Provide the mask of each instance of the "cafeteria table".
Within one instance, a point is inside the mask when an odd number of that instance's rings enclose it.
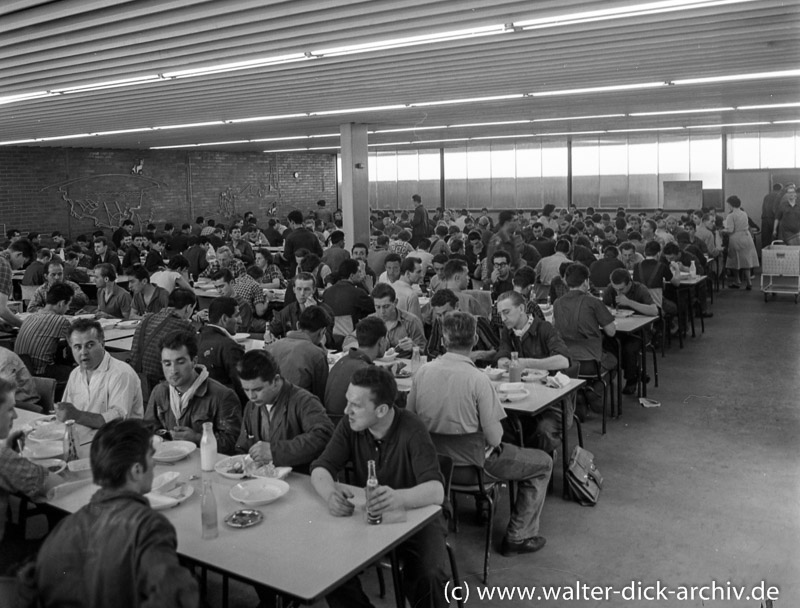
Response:
[[[199,450],[195,450],[188,458],[167,466],[156,464],[155,475],[172,471],[180,473],[180,481],[190,483],[194,489],[193,495],[177,506],[162,512],[177,530],[179,555],[210,569],[239,580],[269,588],[282,595],[312,604],[392,550],[439,515],[442,507],[430,506],[406,511],[404,521],[376,526],[367,524],[364,515],[364,488],[349,487],[355,495],[356,513],[351,517],[335,517],[328,512],[326,504],[316,493],[308,475],[290,473],[285,480],[290,486],[289,493],[272,503],[257,507],[264,515],[264,522],[245,530],[231,528],[222,523],[227,514],[247,507],[229,498],[230,489],[238,482],[214,472],[201,472]],[[201,539],[200,489],[202,485],[201,479],[211,479],[218,509],[219,537],[211,540]],[[48,500],[51,506],[73,513],[87,504],[98,487],[90,483]],[[321,547],[327,548],[327,552],[320,552]]]
[[[647,384],[645,381],[647,365],[647,352],[646,348],[647,342],[647,329],[660,317],[635,314],[627,317],[615,317],[616,334],[631,334],[639,332],[641,347],[641,372],[639,382],[639,388],[640,396],[647,397]],[[621,398],[622,366],[621,362],[622,354],[622,348],[621,341],[617,338],[616,340],[618,349],[617,356],[618,363],[617,368],[617,417],[621,415]]]
[[[691,276],[687,273],[681,273],[680,283],[676,288],[677,293],[676,296],[678,311],[678,317],[681,323],[683,323],[683,318],[682,309],[684,304],[681,296],[681,292],[686,292],[686,302],[688,306],[687,312],[691,327],[692,337],[696,337],[694,318],[694,312],[692,304],[692,291],[697,295],[699,285],[708,281],[708,277],[703,275]],[[701,327],[701,331],[704,332],[704,321],[701,313],[700,317]]]

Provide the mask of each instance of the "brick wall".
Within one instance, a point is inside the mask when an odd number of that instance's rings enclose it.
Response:
[[[0,149],[0,224],[26,231],[51,232],[58,229],[72,236],[119,224],[126,216],[143,225],[152,220],[160,227],[164,222],[191,223],[199,215],[229,224],[232,215],[239,216],[252,210],[260,220],[265,220],[272,208],[283,219],[293,209],[314,210],[318,199],[327,199],[329,208],[335,208],[337,198],[336,155],[320,154],[274,154],[168,150],[140,150],[10,147]],[[139,159],[143,161],[141,175],[131,174]]]

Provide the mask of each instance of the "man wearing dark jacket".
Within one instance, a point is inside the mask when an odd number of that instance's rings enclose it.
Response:
[[[301,249],[306,249],[310,252],[322,257],[323,253],[322,247],[315,233],[305,228],[303,222],[303,217],[300,211],[295,210],[289,213],[288,218],[291,232],[285,233],[284,254],[284,258],[290,263],[290,276],[294,275],[297,268],[297,264],[295,258],[295,252]]]
[[[420,240],[429,236],[430,231],[427,211],[422,202],[420,195],[415,194],[411,197],[415,205],[414,214],[411,221],[412,231],[412,236],[411,243],[416,249]]]
[[[236,334],[236,328],[239,318],[239,309],[235,298],[221,296],[213,299],[208,310],[208,322],[200,331],[198,341],[198,363],[205,366],[209,373],[209,377],[234,390],[243,405],[247,402],[247,398],[242,389],[236,368],[244,353],[244,347],[233,339],[232,334]]]

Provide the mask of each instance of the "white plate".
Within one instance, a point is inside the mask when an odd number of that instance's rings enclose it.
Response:
[[[265,505],[279,499],[289,491],[289,485],[284,481],[278,479],[266,478],[260,478],[258,479],[241,482],[232,487],[230,491],[230,498],[247,506],[256,506]]]
[[[241,343],[251,338],[249,333],[237,333],[233,335],[233,338],[236,342]]]
[[[384,356],[376,360],[382,362],[392,362],[397,358],[398,354],[394,348],[391,348],[385,352]]]
[[[180,473],[173,471],[168,471],[158,475],[153,480],[151,486],[151,492],[165,494],[178,486],[178,480],[180,476]]]
[[[75,473],[79,473],[89,471],[91,471],[91,464],[89,458],[82,459],[71,461],[67,464],[69,471]]]
[[[506,377],[508,376],[508,372],[506,370],[499,368],[485,368],[484,371],[488,376],[491,380],[496,381],[500,379],[505,376]]]
[[[260,467],[252,467],[252,459],[246,455],[238,455],[222,459],[215,464],[215,471],[224,477],[231,479],[256,478],[268,478],[283,479],[292,471],[292,467],[274,467],[274,475],[272,476],[266,474],[265,464]],[[233,465],[238,462],[242,463],[242,472],[240,473],[230,471]],[[243,468],[251,464],[251,468],[245,473]]]
[[[514,402],[523,400],[530,395],[529,391],[526,389],[522,389],[521,391],[509,392],[500,394],[500,400],[506,402]]]
[[[197,447],[193,442],[185,441],[165,441],[157,447],[153,459],[157,462],[175,462],[183,459],[193,452]]]
[[[626,318],[631,316],[635,313],[634,312],[633,310],[619,309],[613,313],[615,317],[620,318]]]
[[[292,471],[292,467],[285,466],[283,467],[272,467],[272,471],[275,475],[269,475],[268,472],[267,465],[263,465],[259,467],[255,467],[248,471],[249,475],[256,478],[269,479],[275,479],[282,480]]]
[[[120,322],[118,319],[110,318],[99,319],[100,324],[103,329],[107,329],[116,326]]]
[[[67,463],[63,460],[54,458],[50,459],[46,459],[38,460],[36,464],[47,469],[49,473],[56,474],[60,473],[67,467]]]
[[[137,327],[141,322],[138,318],[133,320],[125,320],[117,323],[116,327],[122,329],[128,329]]]
[[[66,426],[64,423],[56,421],[52,421],[37,425],[28,435],[27,439],[35,443],[61,441],[64,437]]]
[[[84,314],[77,314],[73,316],[73,319],[95,319],[96,315],[93,313],[86,313]]]
[[[215,464],[215,471],[224,477],[231,479],[242,479],[244,476],[244,467],[246,456],[242,455],[238,455],[222,459]],[[242,473],[228,472],[236,462],[242,463]]]
[[[521,382],[507,382],[499,385],[497,389],[499,392],[508,393],[519,392],[525,390],[524,384]]]
[[[29,459],[37,459],[35,460],[56,458],[63,455],[63,441],[50,441],[48,442],[41,442],[30,445],[26,445],[22,452],[22,456]]]
[[[152,492],[145,494],[152,508],[157,511],[171,508],[180,504],[193,495],[194,491],[194,487],[187,483],[177,485],[177,487],[164,494],[157,492]]]

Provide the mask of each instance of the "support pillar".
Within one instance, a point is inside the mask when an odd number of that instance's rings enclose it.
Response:
[[[342,202],[343,228],[345,235],[345,247],[350,250],[355,242],[369,243],[370,232],[369,213],[369,192],[368,169],[367,125],[351,123],[340,125],[342,181]]]

